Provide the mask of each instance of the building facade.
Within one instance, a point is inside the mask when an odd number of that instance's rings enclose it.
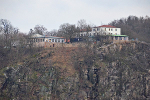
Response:
[[[101,35],[121,35],[121,28],[117,28],[113,26],[107,25],[101,25],[103,26],[93,27],[92,30],[91,34],[94,35],[98,35],[96,34]]]
[[[101,25],[103,26],[93,27],[92,26],[91,31],[86,32],[88,31],[81,31],[80,33],[80,37],[89,36],[87,37],[91,37],[102,36],[100,37],[104,36],[108,36],[107,37],[109,36],[109,40],[112,40],[114,42],[119,42],[128,41],[128,36],[126,35],[121,35],[121,28],[119,28],[109,25]]]
[[[66,39],[62,37],[50,36],[43,35],[35,34],[32,36],[31,37],[32,41],[35,42],[45,42],[58,43],[65,43]]]
[[[51,47],[55,47],[61,44],[66,42],[66,39],[62,37],[50,36],[35,34],[33,35],[32,35],[30,39],[32,40],[34,46],[39,47],[43,47],[47,46]]]
[[[92,27],[91,31],[87,32],[88,31],[84,31],[80,32],[80,36],[90,36],[103,35],[121,35],[121,28],[117,28],[113,26],[109,25],[101,25],[103,26],[93,27]]]

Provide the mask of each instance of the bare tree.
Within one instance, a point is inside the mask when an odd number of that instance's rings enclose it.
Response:
[[[68,24],[70,23],[64,23],[66,24],[62,24],[60,27],[59,32],[65,37],[67,41],[71,39],[75,34],[77,30],[76,31],[76,26],[74,25]]]
[[[34,33],[37,33],[43,35],[47,29],[42,25],[36,25],[34,28]]]
[[[88,24],[87,25],[86,20],[82,19],[80,20],[79,20],[77,24],[79,31],[80,32],[87,32],[87,37],[88,35],[91,30],[91,28],[93,25]]]
[[[85,29],[87,25],[86,20],[82,19],[78,21],[77,26],[81,29]]]
[[[58,31],[55,29],[51,30],[53,31],[48,31],[47,30],[46,35],[53,36],[58,36]]]
[[[11,41],[13,34],[19,33],[18,32],[19,29],[17,28],[13,28],[13,27],[10,22],[11,21],[9,21],[5,19],[0,19],[0,26],[1,26],[0,30],[3,35],[4,43],[5,46],[7,47],[11,47]]]

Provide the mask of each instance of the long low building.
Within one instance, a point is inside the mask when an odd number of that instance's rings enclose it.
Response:
[[[127,35],[110,35],[113,39],[114,44],[116,42],[128,41],[129,39]]]
[[[66,39],[62,37],[51,36],[41,35],[39,34],[35,34],[31,36],[31,37],[34,43],[35,42],[47,42],[60,43],[65,43],[66,41]]]
[[[34,46],[41,47],[49,46],[50,47],[56,47],[58,45],[66,42],[66,39],[62,37],[50,36],[37,34],[33,34],[30,39],[32,40]]]

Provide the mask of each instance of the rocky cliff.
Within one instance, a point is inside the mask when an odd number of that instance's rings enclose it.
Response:
[[[61,48],[49,49],[36,53],[28,58],[24,59],[21,64],[15,64],[10,66],[6,68],[1,69],[1,94],[0,99],[8,99],[21,100],[32,99],[55,100],[105,100],[109,99],[116,100],[150,100],[150,45],[146,43],[136,42],[126,42],[124,43],[111,44],[103,46],[99,46],[99,44],[95,44],[92,47],[88,45],[84,47],[83,46],[76,48]]]

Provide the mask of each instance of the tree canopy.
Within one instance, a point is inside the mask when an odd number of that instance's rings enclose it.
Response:
[[[150,34],[150,17],[146,16],[147,17],[138,17],[134,16],[130,16],[126,18],[122,18],[118,20],[115,20],[108,24],[118,27],[122,28],[121,29],[121,33],[129,36],[130,39],[133,39],[131,38],[135,39],[137,38],[141,41],[150,42],[150,38],[149,40]]]

